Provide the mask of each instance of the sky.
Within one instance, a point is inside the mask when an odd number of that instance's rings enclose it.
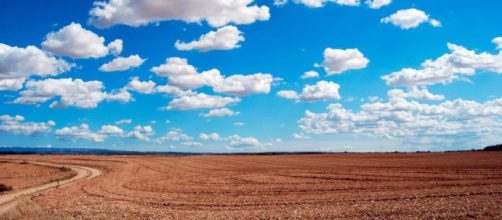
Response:
[[[435,151],[472,149],[502,143],[502,27],[501,2],[489,0],[470,1],[382,0],[164,0],[46,1],[2,0],[0,7],[0,146],[95,148],[140,151],[219,152],[310,151],[340,152],[345,151]]]

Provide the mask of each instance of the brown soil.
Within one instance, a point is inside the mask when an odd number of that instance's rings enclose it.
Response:
[[[55,181],[59,179],[65,179],[75,174],[70,170],[31,164],[24,162],[12,162],[2,161],[0,157],[0,184],[12,187],[12,190],[17,190],[31,187],[41,185],[48,182]],[[0,194],[4,194],[10,191],[3,191],[5,192],[0,192]]]
[[[32,199],[53,216],[61,216],[66,218],[101,219],[149,219],[178,218],[182,219],[219,218],[267,218],[372,218],[389,219],[430,218],[467,218],[502,219],[502,153],[470,152],[466,153],[387,154],[284,155],[268,156],[191,156],[182,157],[140,156],[13,156],[10,157],[89,166],[102,169],[103,175],[58,189],[49,191]]]

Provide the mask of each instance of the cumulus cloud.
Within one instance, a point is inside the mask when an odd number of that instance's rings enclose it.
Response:
[[[80,79],[64,78],[60,79],[30,80],[25,85],[26,89],[20,92],[21,96],[15,99],[13,103],[22,104],[38,104],[47,102],[47,101],[58,97],[59,99],[51,103],[50,108],[64,108],[70,106],[74,106],[82,108],[96,108],[98,104],[104,100],[117,101],[121,101],[126,102],[130,100],[130,95],[121,90],[121,93],[115,94],[109,94],[103,91],[103,83],[99,81],[84,81]]]
[[[293,99],[299,101],[309,102],[333,99],[340,99],[339,90],[340,86],[333,82],[324,81],[320,81],[313,85],[306,85],[300,94],[296,92],[291,90],[286,90],[280,91],[276,94],[283,98],[289,99]]]
[[[322,7],[328,2],[330,2],[345,6],[359,6],[360,4],[359,0],[294,0],[295,3],[299,4],[303,4],[308,7],[317,8]]]
[[[234,116],[240,114],[239,112],[235,112],[227,108],[222,108],[220,109],[213,109],[206,113],[200,114],[203,117],[217,117]]]
[[[365,68],[368,65],[369,61],[357,48],[344,50],[342,49],[338,49],[326,48],[323,53],[324,59],[322,63],[314,65],[317,67],[323,67],[328,75],[340,74],[346,71]]]
[[[201,146],[202,144],[202,143],[194,141],[185,141],[187,142],[183,142],[180,144],[187,146],[193,147],[197,146]]]
[[[59,139],[72,141],[74,142],[79,139],[88,140],[94,142],[102,142],[105,140],[106,136],[105,134],[97,133],[99,132],[94,132],[90,130],[88,124],[83,123],[79,126],[64,127],[55,131],[55,134]]]
[[[20,135],[33,135],[50,132],[52,127],[55,126],[55,122],[51,120],[47,122],[24,122],[25,118],[19,115],[12,116],[8,115],[0,115],[0,132],[4,132],[9,133]]]
[[[382,77],[382,78],[388,85],[413,87],[420,86],[426,86],[441,83],[449,83],[464,76],[474,75],[478,71],[486,71],[501,74],[502,72],[502,54],[500,50],[497,54],[491,54],[486,52],[478,53],[473,50],[469,50],[461,46],[449,43],[448,46],[450,52],[441,56],[435,60],[427,60],[423,62],[420,69],[406,68]]]
[[[208,95],[203,93],[197,93],[199,94],[179,97],[172,100],[165,109],[172,110],[185,110],[202,109],[221,108],[229,104],[234,103],[240,102],[240,98],[225,97]]]
[[[70,64],[63,60],[52,56],[34,46],[28,46],[24,48],[16,47],[12,47],[8,45],[0,43],[0,90],[17,90],[21,89],[25,79],[31,76],[39,76],[43,77],[48,76],[54,76],[70,70],[74,65]]]
[[[435,27],[440,27],[441,23],[438,20],[430,18],[430,16],[423,11],[413,8],[409,9],[399,10],[397,12],[387,17],[381,19],[381,23],[390,23],[403,29],[410,29],[415,28],[424,23],[428,23]]]
[[[330,2],[335,3],[339,5],[346,6],[359,6],[360,4],[360,0],[292,0],[297,4],[302,4],[308,7],[313,8],[318,8],[323,7],[328,3]],[[368,7],[372,9],[378,9],[384,6],[391,4],[392,0],[366,0],[365,2]],[[282,6],[288,3],[290,1],[288,0],[274,0],[274,5],[277,6]]]
[[[151,23],[170,20],[180,20],[191,23],[198,23],[203,21],[207,21],[209,25],[216,27],[223,26],[230,23],[241,24],[250,24],[260,20],[266,20],[270,19],[269,8],[265,6],[251,5],[254,0],[207,0],[203,1],[193,0],[166,0],[162,1],[152,0],[130,0],[126,1],[120,0],[110,0],[108,1],[96,1],[93,8],[89,11],[90,17],[89,22],[93,25],[100,28],[106,28],[114,25],[121,24],[137,27]]]
[[[117,39],[111,42],[107,45],[108,48],[110,53],[116,56],[120,54],[122,52],[123,48],[123,41],[121,39]]]
[[[124,134],[124,132],[122,128],[112,125],[103,125],[99,131],[99,133],[104,135],[111,136],[120,136]]]
[[[199,136],[200,139],[203,140],[208,141],[206,140],[217,141],[223,140],[222,139],[218,133],[212,133],[208,134],[204,133],[201,133]]]
[[[288,0],[274,0],[274,5],[277,6],[282,6],[288,3]]]
[[[106,94],[106,100],[109,101],[117,101],[123,103],[127,103],[133,100],[133,98],[131,94],[125,89],[122,89],[117,92],[113,92],[109,93]]]
[[[106,72],[119,71],[123,71],[128,70],[135,67],[140,67],[138,66],[142,65],[145,60],[146,59],[142,59],[139,55],[132,55],[128,57],[118,57],[107,63],[102,65],[99,69],[101,71]]]
[[[150,80],[146,81],[140,81],[138,77],[132,77],[130,82],[122,89],[124,90],[128,90],[133,91],[144,94],[148,94],[159,93],[172,95],[177,96],[183,96],[192,95],[196,94],[196,93],[190,90],[184,90],[174,86],[168,85],[156,85],[156,83],[155,82]]]
[[[134,130],[129,132],[125,134],[125,136],[143,141],[148,142],[150,141],[150,137],[154,135],[155,134],[153,129],[150,125],[144,126],[143,126],[137,125],[139,126],[135,126]]]
[[[260,144],[260,143],[256,138],[252,137],[241,137],[237,135],[234,135],[228,138],[232,141],[230,141],[230,146],[233,147],[241,148],[242,147],[252,147],[259,146]]]
[[[257,73],[256,74],[246,75],[240,75],[238,74],[227,77],[213,85],[213,90],[216,92],[229,94],[237,96],[245,96],[260,93],[269,94],[271,85],[274,80],[271,74]]]
[[[46,39],[42,44],[43,49],[58,55],[68,56],[74,58],[96,58],[103,57],[109,54],[111,48],[113,53],[118,54],[118,52],[122,50],[122,41],[113,41],[108,47],[104,44],[105,38],[99,36],[91,31],[84,29],[80,24],[71,22],[71,24],[66,26],[55,32],[51,32],[47,34]]]
[[[26,78],[20,78],[16,79],[1,79],[0,82],[0,91],[7,91],[5,90],[11,91],[15,91],[20,90],[23,86],[25,79]]]
[[[271,146],[271,143],[264,143],[260,142],[257,138],[253,137],[242,137],[238,135],[233,135],[226,137],[222,137],[217,133],[212,132],[208,134],[204,133],[200,133],[199,138],[200,140],[205,141],[213,141],[224,142],[229,146],[226,146],[230,149],[236,149],[257,148],[262,148],[266,147]]]
[[[233,135],[228,137],[227,136],[226,140],[229,141],[229,148],[234,149],[253,148],[261,148],[266,147],[271,145],[268,143],[262,143],[257,139],[253,137],[242,137],[238,135]]]
[[[125,124],[130,124],[132,123],[132,119],[121,119],[123,120],[119,120],[114,123],[118,125]]]
[[[211,31],[206,34],[202,35],[199,39],[186,43],[180,41],[176,41],[175,46],[178,50],[185,50],[183,51],[195,50],[203,52],[214,50],[230,50],[235,49],[240,47],[239,43],[245,40],[238,28],[230,25],[231,26],[225,26],[220,28],[215,31]]]
[[[145,94],[150,94],[156,91],[155,90],[156,83],[150,80],[148,81],[139,81],[138,77],[133,77],[130,82],[126,85],[126,89],[134,91]]]
[[[271,74],[259,73],[248,75],[242,75],[238,74],[227,77],[221,75],[219,70],[213,69],[199,73],[195,67],[189,64],[186,59],[177,57],[167,58],[166,63],[152,68],[151,71],[162,77],[168,77],[169,84],[184,89],[194,89],[206,86],[212,87],[214,92],[224,93],[239,96],[244,96],[259,93],[269,93],[271,85],[274,80]]]
[[[433,94],[426,89],[417,89],[415,86],[408,91],[404,91],[399,89],[395,89],[388,91],[388,96],[389,100],[413,99],[425,100],[436,101],[440,101],[445,99],[444,95]]]
[[[319,78],[319,73],[315,71],[308,71],[304,73],[301,77],[301,79],[317,78]]]
[[[502,37],[497,37],[493,39],[492,42],[497,45],[497,49],[502,50]]]
[[[159,85],[155,87],[155,91],[158,93],[171,94],[169,95],[182,96],[192,95],[197,94],[191,90],[184,90],[179,88],[175,86],[167,85]]]
[[[388,5],[392,3],[392,0],[366,0],[366,2],[365,2],[368,6],[369,8],[374,9],[378,9],[384,6]]]
[[[415,144],[433,146],[455,145],[462,146],[466,144],[475,144],[481,141],[502,135],[502,99],[491,100],[484,103],[459,99],[451,101],[445,101],[435,104],[426,104],[418,100],[440,100],[445,97],[430,94],[427,90],[406,91],[391,90],[388,94],[388,102],[381,101],[363,104],[359,112],[354,112],[337,103],[329,105],[326,113],[314,113],[310,111],[305,111],[305,116],[298,121],[300,128],[305,132],[317,134],[348,134],[373,136],[389,138],[401,141],[405,144]]]
[[[168,132],[163,136],[154,140],[154,142],[158,143],[159,144],[169,141],[189,141],[193,140],[193,138],[181,132],[181,130],[177,129],[172,129],[172,130]]]
[[[298,139],[310,139],[310,137],[305,135],[306,134],[299,132],[301,133],[293,133],[293,138]]]

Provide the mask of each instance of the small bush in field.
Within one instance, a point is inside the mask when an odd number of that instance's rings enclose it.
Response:
[[[60,171],[65,172],[71,171],[71,169],[67,167],[62,166],[62,167],[59,168]]]
[[[12,190],[12,187],[7,185],[3,184],[0,183],[0,192],[2,192]]]

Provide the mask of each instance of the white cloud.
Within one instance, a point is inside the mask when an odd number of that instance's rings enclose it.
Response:
[[[179,130],[178,129],[174,129],[168,132],[163,136],[154,140],[154,142],[158,143],[159,144],[169,141],[189,141],[193,140],[193,138],[183,133]]]
[[[144,126],[137,125],[139,126],[135,126],[134,130],[129,132],[124,136],[128,137],[133,138],[143,141],[147,142],[150,141],[150,137],[154,135],[155,134],[153,129],[150,125]]]
[[[190,90],[184,90],[174,86],[168,85],[161,85],[157,86],[156,83],[150,80],[148,81],[140,81],[138,77],[132,77],[130,82],[122,89],[124,90],[128,90],[135,91],[139,93],[147,94],[160,93],[172,95],[177,96],[182,96],[195,95],[196,93]]]
[[[442,23],[438,20],[434,19],[430,19],[429,22],[433,27],[441,27],[442,25]]]
[[[288,0],[274,0],[274,5],[277,6],[282,6],[288,3]]]
[[[21,135],[33,135],[50,132],[52,127],[55,126],[55,122],[51,120],[47,122],[24,122],[25,118],[19,115],[14,116],[6,115],[0,115],[0,132],[4,132]]]
[[[234,125],[237,126],[243,126],[246,124],[243,122],[235,122]]]
[[[17,90],[21,89],[25,79],[31,76],[39,76],[43,77],[48,76],[54,76],[70,70],[74,66],[65,61],[54,57],[48,54],[34,46],[27,46],[26,48],[12,47],[8,45],[0,43],[0,90]]]
[[[99,103],[104,100],[129,101],[131,96],[127,97],[127,94],[109,94],[102,91],[104,87],[101,81],[83,81],[80,79],[64,78],[62,79],[49,79],[34,81],[36,80],[30,80],[25,84],[26,89],[20,92],[21,96],[14,100],[14,103],[21,104],[37,104],[44,103],[49,100],[59,96],[59,99],[54,101],[50,106],[52,108],[64,108],[70,106],[74,106],[82,108],[96,108]]]
[[[310,137],[305,135],[304,133],[293,133],[293,138],[298,139],[310,139]]]
[[[130,82],[126,85],[126,89],[134,91],[145,94],[150,94],[156,91],[155,90],[156,83],[150,80],[151,81],[139,81],[138,77],[133,77]]]
[[[308,7],[317,8],[322,7],[328,2],[332,2],[340,5],[349,6],[359,6],[360,4],[359,0],[294,0],[295,3],[299,4],[303,4],[307,6]]]
[[[118,92],[107,93],[106,96],[106,100],[109,101],[116,101],[124,103],[127,103],[133,100],[133,98],[131,94],[125,89],[122,89]]]
[[[388,91],[388,96],[389,100],[414,99],[428,100],[435,101],[440,101],[445,99],[446,98],[442,95],[438,95],[430,93],[427,89],[418,89],[414,87],[415,88],[412,88],[408,91],[404,91],[399,89],[395,89]]]
[[[199,73],[195,67],[189,64],[187,60],[179,57],[174,57],[166,59],[166,63],[152,68],[151,71],[155,72],[158,76],[164,77],[168,77],[170,85],[185,89],[194,89],[206,86],[212,87],[215,92],[224,93],[239,96],[244,96],[259,93],[269,93],[271,85],[274,80],[271,74],[258,73],[247,75],[242,75],[238,74],[227,77],[222,76],[219,70],[213,69]]]
[[[323,67],[325,71],[326,71],[328,75],[339,74],[349,70],[361,69],[366,67],[370,61],[356,48],[352,49],[348,49],[344,50],[342,49],[338,49],[326,48],[323,53],[324,61],[320,64],[314,65],[317,67]]]
[[[478,71],[487,71],[502,74],[502,53],[492,54],[485,52],[479,53],[454,44],[448,43],[448,47],[451,52],[443,55],[435,60],[427,60],[422,64],[420,69],[406,68],[382,77],[388,85],[413,87],[418,86],[425,86],[440,83],[449,83],[464,76],[474,75]]]
[[[315,71],[308,71],[304,73],[301,77],[301,79],[317,78],[319,78],[319,73]]]
[[[300,128],[309,133],[320,134],[344,134],[365,135],[389,138],[399,140],[404,144],[438,146],[451,146],[455,145],[462,146],[471,145],[476,146],[479,142],[502,136],[502,99],[496,99],[481,103],[459,99],[451,101],[446,101],[436,104],[426,104],[412,99],[441,100],[443,96],[431,95],[427,90],[403,92],[405,91],[390,90],[388,102],[378,102],[362,104],[360,112],[356,112],[343,108],[341,104],[332,104],[327,107],[328,113],[314,113],[306,110],[304,117],[298,121]]]
[[[372,9],[378,9],[384,6],[388,5],[392,3],[392,0],[366,0],[366,2],[365,2],[368,6],[369,7]]]
[[[277,92],[277,96],[287,99],[293,99],[297,100],[301,97],[300,96],[296,91],[290,90],[282,90]]]
[[[240,114],[239,112],[235,112],[227,108],[222,108],[220,109],[213,109],[206,113],[200,114],[203,117],[217,117],[234,116]]]
[[[313,85],[306,85],[303,89],[301,94],[295,93],[297,92],[290,90],[286,90],[280,91],[276,94],[283,98],[289,99],[293,99],[299,101],[303,101],[308,102],[333,99],[340,99],[339,90],[340,86],[333,82],[324,81],[320,81]]]
[[[104,135],[119,136],[123,135],[124,133],[123,129],[122,129],[119,127],[112,125],[103,125],[99,131],[99,133]]]
[[[233,75],[225,78],[217,83],[212,85],[215,92],[224,93],[239,96],[245,96],[260,93],[269,94],[271,85],[274,80],[271,74],[256,73],[251,75]]]
[[[168,85],[158,85],[160,86],[156,86],[155,91],[158,93],[162,93],[169,94],[177,96],[182,96],[193,95],[196,93],[191,90],[184,90],[174,86]]]
[[[222,77],[220,73],[217,69],[213,69],[199,73],[197,72],[196,68],[189,64],[187,60],[183,58],[173,57],[166,59],[166,63],[156,67],[153,67],[151,70],[159,76],[164,77],[168,77],[170,85],[185,89],[193,89],[201,87],[207,85],[211,85],[216,84],[216,81],[221,81]]]
[[[175,47],[179,50],[196,50],[200,51],[205,52],[213,50],[230,50],[235,49],[240,47],[239,43],[245,40],[238,28],[230,25],[231,26],[225,26],[220,28],[215,31],[211,31],[203,35],[197,40],[192,41],[188,43],[184,43],[176,40]]]
[[[79,139],[82,139],[91,141],[96,142],[102,142],[106,139],[106,135],[101,133],[93,132],[90,130],[88,125],[84,123],[79,126],[64,127],[55,131],[55,135],[60,139],[74,141],[74,142]]]
[[[199,136],[200,139],[203,140],[219,141],[222,140],[222,139],[218,133],[213,133],[209,134],[201,133]]]
[[[118,71],[124,71],[142,65],[145,60],[146,59],[142,59],[139,55],[132,55],[128,57],[118,57],[107,63],[102,65],[99,69],[101,71],[107,72]]]
[[[122,52],[123,48],[123,41],[121,39],[117,39],[111,42],[107,45],[108,48],[110,53],[116,56],[120,54]]]
[[[263,144],[259,142],[256,138],[252,137],[241,137],[238,135],[234,135],[227,138],[230,142],[230,147],[235,148],[241,148],[258,147],[263,145]]]
[[[216,27],[223,26],[229,23],[242,24],[249,24],[259,20],[267,20],[270,18],[269,9],[267,6],[250,5],[254,0],[207,0],[203,1],[195,0],[166,0],[162,1],[152,0],[130,0],[126,1],[120,0],[111,0],[107,1],[98,1],[94,3],[95,7],[91,9],[89,22],[96,27],[105,28],[118,24],[122,24],[136,27],[152,23],[169,20],[181,20],[189,23],[207,21],[209,25]]]
[[[427,22],[431,24],[432,26],[436,27],[440,27],[441,23],[435,19],[431,19],[430,16],[423,11],[413,8],[408,9],[399,10],[395,13],[387,17],[381,19],[381,23],[390,23],[403,29],[410,29],[415,28],[422,24]]]
[[[502,50],[502,37],[497,37],[493,39],[492,42],[497,45],[497,49]]]
[[[118,125],[125,124],[130,124],[132,123],[132,119],[121,119],[123,120],[119,120],[114,123]]]
[[[103,57],[109,54],[109,49],[105,44],[104,46],[105,39],[90,31],[83,28],[80,24],[71,22],[71,24],[66,26],[55,32],[51,32],[47,34],[46,39],[42,44],[42,48],[54,54],[68,56],[74,58],[96,58]],[[110,47],[113,53],[117,53],[119,51],[121,43],[118,41],[113,41]]]
[[[182,75],[194,75],[198,73],[196,68],[188,63],[187,59],[176,57],[170,57],[172,58],[167,58],[165,64],[164,64],[151,68],[151,71],[162,77],[166,77]]]
[[[234,103],[240,102],[239,98],[215,96],[208,95],[203,93],[198,93],[200,94],[179,97],[172,100],[165,109],[172,110],[188,110],[208,108],[221,108],[229,104]]]
[[[23,86],[25,79],[26,78],[19,78],[17,79],[1,79],[0,82],[0,91],[10,90],[11,91],[15,91],[20,90]]]
[[[187,146],[193,147],[197,146],[201,146],[202,144],[203,143],[192,141],[185,141],[187,142],[183,142],[180,144]]]

